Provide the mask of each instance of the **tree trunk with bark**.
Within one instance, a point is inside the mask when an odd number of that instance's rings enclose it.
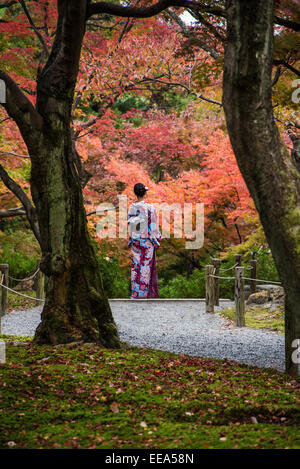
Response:
[[[47,277],[46,299],[42,315],[42,321],[36,331],[34,342],[41,344],[56,344],[76,341],[93,342],[109,347],[120,347],[120,342],[108,301],[104,292],[97,259],[88,233],[76,152],[71,133],[71,115],[74,92],[77,77],[82,43],[85,31],[87,0],[59,0],[58,5],[58,22],[55,40],[51,53],[45,66],[38,76],[37,85],[37,100],[35,109],[19,88],[4,72],[0,72],[0,78],[5,79],[7,90],[7,101],[5,107],[8,113],[18,125],[31,157],[31,193],[35,206],[34,208],[24,192],[7,177],[7,173],[2,169],[2,176],[22,202],[28,218],[37,217],[39,229],[35,233],[40,243],[42,251],[41,270]]]
[[[104,293],[98,263],[88,234],[80,180],[76,165],[76,157],[70,128],[72,105],[82,43],[85,31],[86,2],[73,0],[58,2],[59,19],[55,42],[48,62],[38,78],[37,89],[37,110],[44,120],[44,128],[39,150],[32,158],[31,189],[39,220],[43,255],[40,268],[48,277],[46,301],[42,315],[42,321],[35,334],[35,342],[40,343],[58,343],[74,341],[87,341],[100,343],[105,346],[114,347],[119,345],[117,330],[115,326],[108,301]]]
[[[256,206],[282,282],[286,293],[285,318],[286,350],[286,371],[293,375],[299,375],[299,365],[292,361],[293,341],[300,338],[300,177],[287,150],[280,137],[273,115],[271,91],[271,79],[273,55],[273,32],[274,0],[228,0],[226,6],[228,26],[228,39],[225,56],[223,92],[223,101],[229,135],[238,164]]]
[[[33,158],[31,181],[32,194],[36,206],[41,234],[42,250],[42,259],[40,268],[48,276],[46,301],[42,315],[42,321],[35,334],[35,342],[40,343],[49,343],[53,344],[76,341],[96,342],[105,346],[114,347],[118,345],[118,336],[109,305],[104,293],[97,260],[87,231],[86,218],[79,178],[73,163],[72,147],[70,140],[70,130],[66,127],[64,131],[60,132],[61,120],[55,120],[45,131],[38,159]]]

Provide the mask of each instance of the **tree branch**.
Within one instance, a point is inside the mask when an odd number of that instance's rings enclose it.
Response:
[[[0,177],[5,185],[20,201],[26,213],[28,220],[36,238],[41,245],[40,231],[36,211],[30,200],[26,194],[23,190],[8,174],[0,163]]]
[[[295,68],[287,62],[284,60],[282,60],[274,59],[273,63],[275,64],[273,65],[282,65],[286,68],[294,73],[295,75],[300,77],[300,71]]]
[[[226,40],[225,35],[223,36],[220,34],[216,27],[209,23],[199,11],[195,12],[191,12],[193,17],[199,21],[201,23],[212,33],[214,37],[222,43]]]
[[[32,19],[28,9],[25,4],[24,0],[19,0],[19,4],[20,3],[27,18],[35,33],[41,44],[46,55],[46,57],[49,57],[49,52],[47,47],[42,36],[36,27]]]
[[[164,84],[170,86],[178,86],[184,88],[188,93],[189,94],[196,96],[196,98],[207,101],[207,102],[218,105],[221,107],[224,105],[221,102],[210,99],[205,97],[201,94],[195,93],[197,92],[192,92],[187,86],[181,83],[173,82],[166,82],[162,80],[154,78],[146,78],[142,80],[138,83],[149,82],[155,82]]]
[[[192,38],[192,35],[189,29],[184,22],[171,8],[166,8],[166,13],[178,24],[182,31],[184,35],[188,38]],[[220,56],[219,55],[216,50],[204,43],[203,43],[198,40],[198,43],[199,47],[210,54],[212,58],[216,59]]]
[[[9,152],[1,150],[0,149],[0,153],[3,154],[15,156],[15,157],[26,158],[30,159],[30,156],[28,155],[23,155],[13,152]]]
[[[17,0],[11,0],[13,1],[1,2],[0,7],[0,9],[7,8],[8,8],[13,5],[17,3]]]
[[[42,126],[43,128],[43,119],[13,79],[2,70],[0,70],[0,78],[5,82],[6,88],[6,101],[3,105],[9,115],[16,123],[27,146],[34,153],[40,141]]]
[[[274,87],[277,83],[280,77],[281,73],[281,66],[278,66],[275,73],[272,83],[272,87]]]
[[[5,218],[19,216],[26,215],[26,213],[22,205],[19,207],[13,208],[5,210],[0,210],[0,218]]]
[[[275,24],[277,24],[288,28],[291,29],[296,32],[300,31],[300,23],[282,18],[277,16],[275,16]]]
[[[151,17],[161,12],[167,8],[171,6],[186,7],[190,8],[195,7],[199,7],[199,4],[186,0],[159,0],[158,2],[148,7],[123,6],[106,2],[100,2],[92,3],[88,6],[87,13],[87,19],[96,14],[108,13],[109,14],[118,16],[123,17],[146,18]]]

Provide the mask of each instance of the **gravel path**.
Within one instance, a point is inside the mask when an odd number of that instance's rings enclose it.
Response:
[[[225,358],[246,364],[272,368],[282,371],[284,370],[284,337],[279,334],[258,329],[238,328],[233,326],[218,314],[205,314],[205,302],[192,300],[176,301],[111,300],[111,306],[116,323],[118,327],[121,340],[134,345],[169,351],[172,352],[214,358]],[[32,336],[40,321],[41,308],[37,307],[28,310],[11,312],[2,318],[2,333],[11,335]],[[221,307],[233,306],[228,302],[222,302]]]

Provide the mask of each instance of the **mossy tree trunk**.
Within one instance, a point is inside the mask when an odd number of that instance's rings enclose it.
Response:
[[[35,342],[41,344],[56,344],[76,341],[95,342],[108,347],[120,347],[119,339],[108,301],[104,293],[97,260],[87,229],[86,217],[83,201],[80,173],[71,132],[71,112],[82,44],[85,31],[87,0],[59,0],[58,4],[58,20],[55,40],[46,65],[39,74],[37,82],[37,97],[36,108],[32,105],[13,80],[1,71],[0,78],[5,79],[7,90],[7,100],[4,105],[8,113],[18,125],[31,157],[31,192],[35,207],[31,203],[22,190],[15,187],[5,175],[7,182],[26,208],[27,217],[37,218],[39,227],[35,232],[42,249],[41,270],[47,277],[46,299],[42,315],[42,321],[35,334]]]
[[[49,125],[44,135],[38,159],[33,158],[31,182],[32,193],[38,216],[41,235],[42,257],[40,268],[48,276],[46,301],[42,315],[42,321],[35,334],[35,342],[40,343],[48,343],[55,344],[74,341],[82,341],[97,342],[103,345],[112,347],[118,345],[117,331],[114,324],[108,301],[104,294],[97,260],[88,234],[79,177],[74,166],[70,141],[70,131],[67,125],[62,133],[60,119],[54,119],[53,124]]]
[[[290,156],[280,137],[273,115],[271,78],[273,54],[273,26],[274,0],[227,0],[228,40],[225,56],[223,101],[229,135],[239,167],[255,203],[286,294],[285,317],[286,333],[286,371],[293,375],[299,375],[299,365],[292,361],[293,341],[300,338],[300,176],[294,165]]]
[[[97,260],[88,233],[79,174],[75,162],[74,146],[72,142],[70,124],[73,99],[82,42],[85,33],[86,1],[58,1],[59,18],[54,46],[48,62],[38,78],[37,89],[37,110],[45,123],[38,153],[32,156],[31,189],[37,212],[39,223],[43,255],[40,268],[48,277],[46,302],[42,314],[42,321],[35,334],[35,342],[40,343],[50,343],[54,344],[73,341],[94,341],[106,346],[114,347],[119,345],[117,330],[115,326],[108,301],[104,293]]]

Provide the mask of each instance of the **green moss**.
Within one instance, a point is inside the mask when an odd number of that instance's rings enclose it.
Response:
[[[245,323],[246,327],[255,328],[261,328],[279,332],[284,335],[284,310],[283,306],[279,306],[275,311],[271,312],[269,307],[265,308],[261,306],[255,306],[251,307],[247,307],[245,315]],[[228,319],[234,324],[235,324],[236,315],[234,307],[224,309],[219,312],[220,314]]]
[[[300,448],[300,438],[299,379],[294,379],[278,372],[240,365],[227,361],[196,358],[139,348],[127,347],[112,351],[98,347],[93,344],[72,344],[54,347],[34,345],[27,340],[23,345],[7,346],[7,363],[0,366],[1,373],[0,388],[2,413],[1,418],[0,448],[142,448]]]

